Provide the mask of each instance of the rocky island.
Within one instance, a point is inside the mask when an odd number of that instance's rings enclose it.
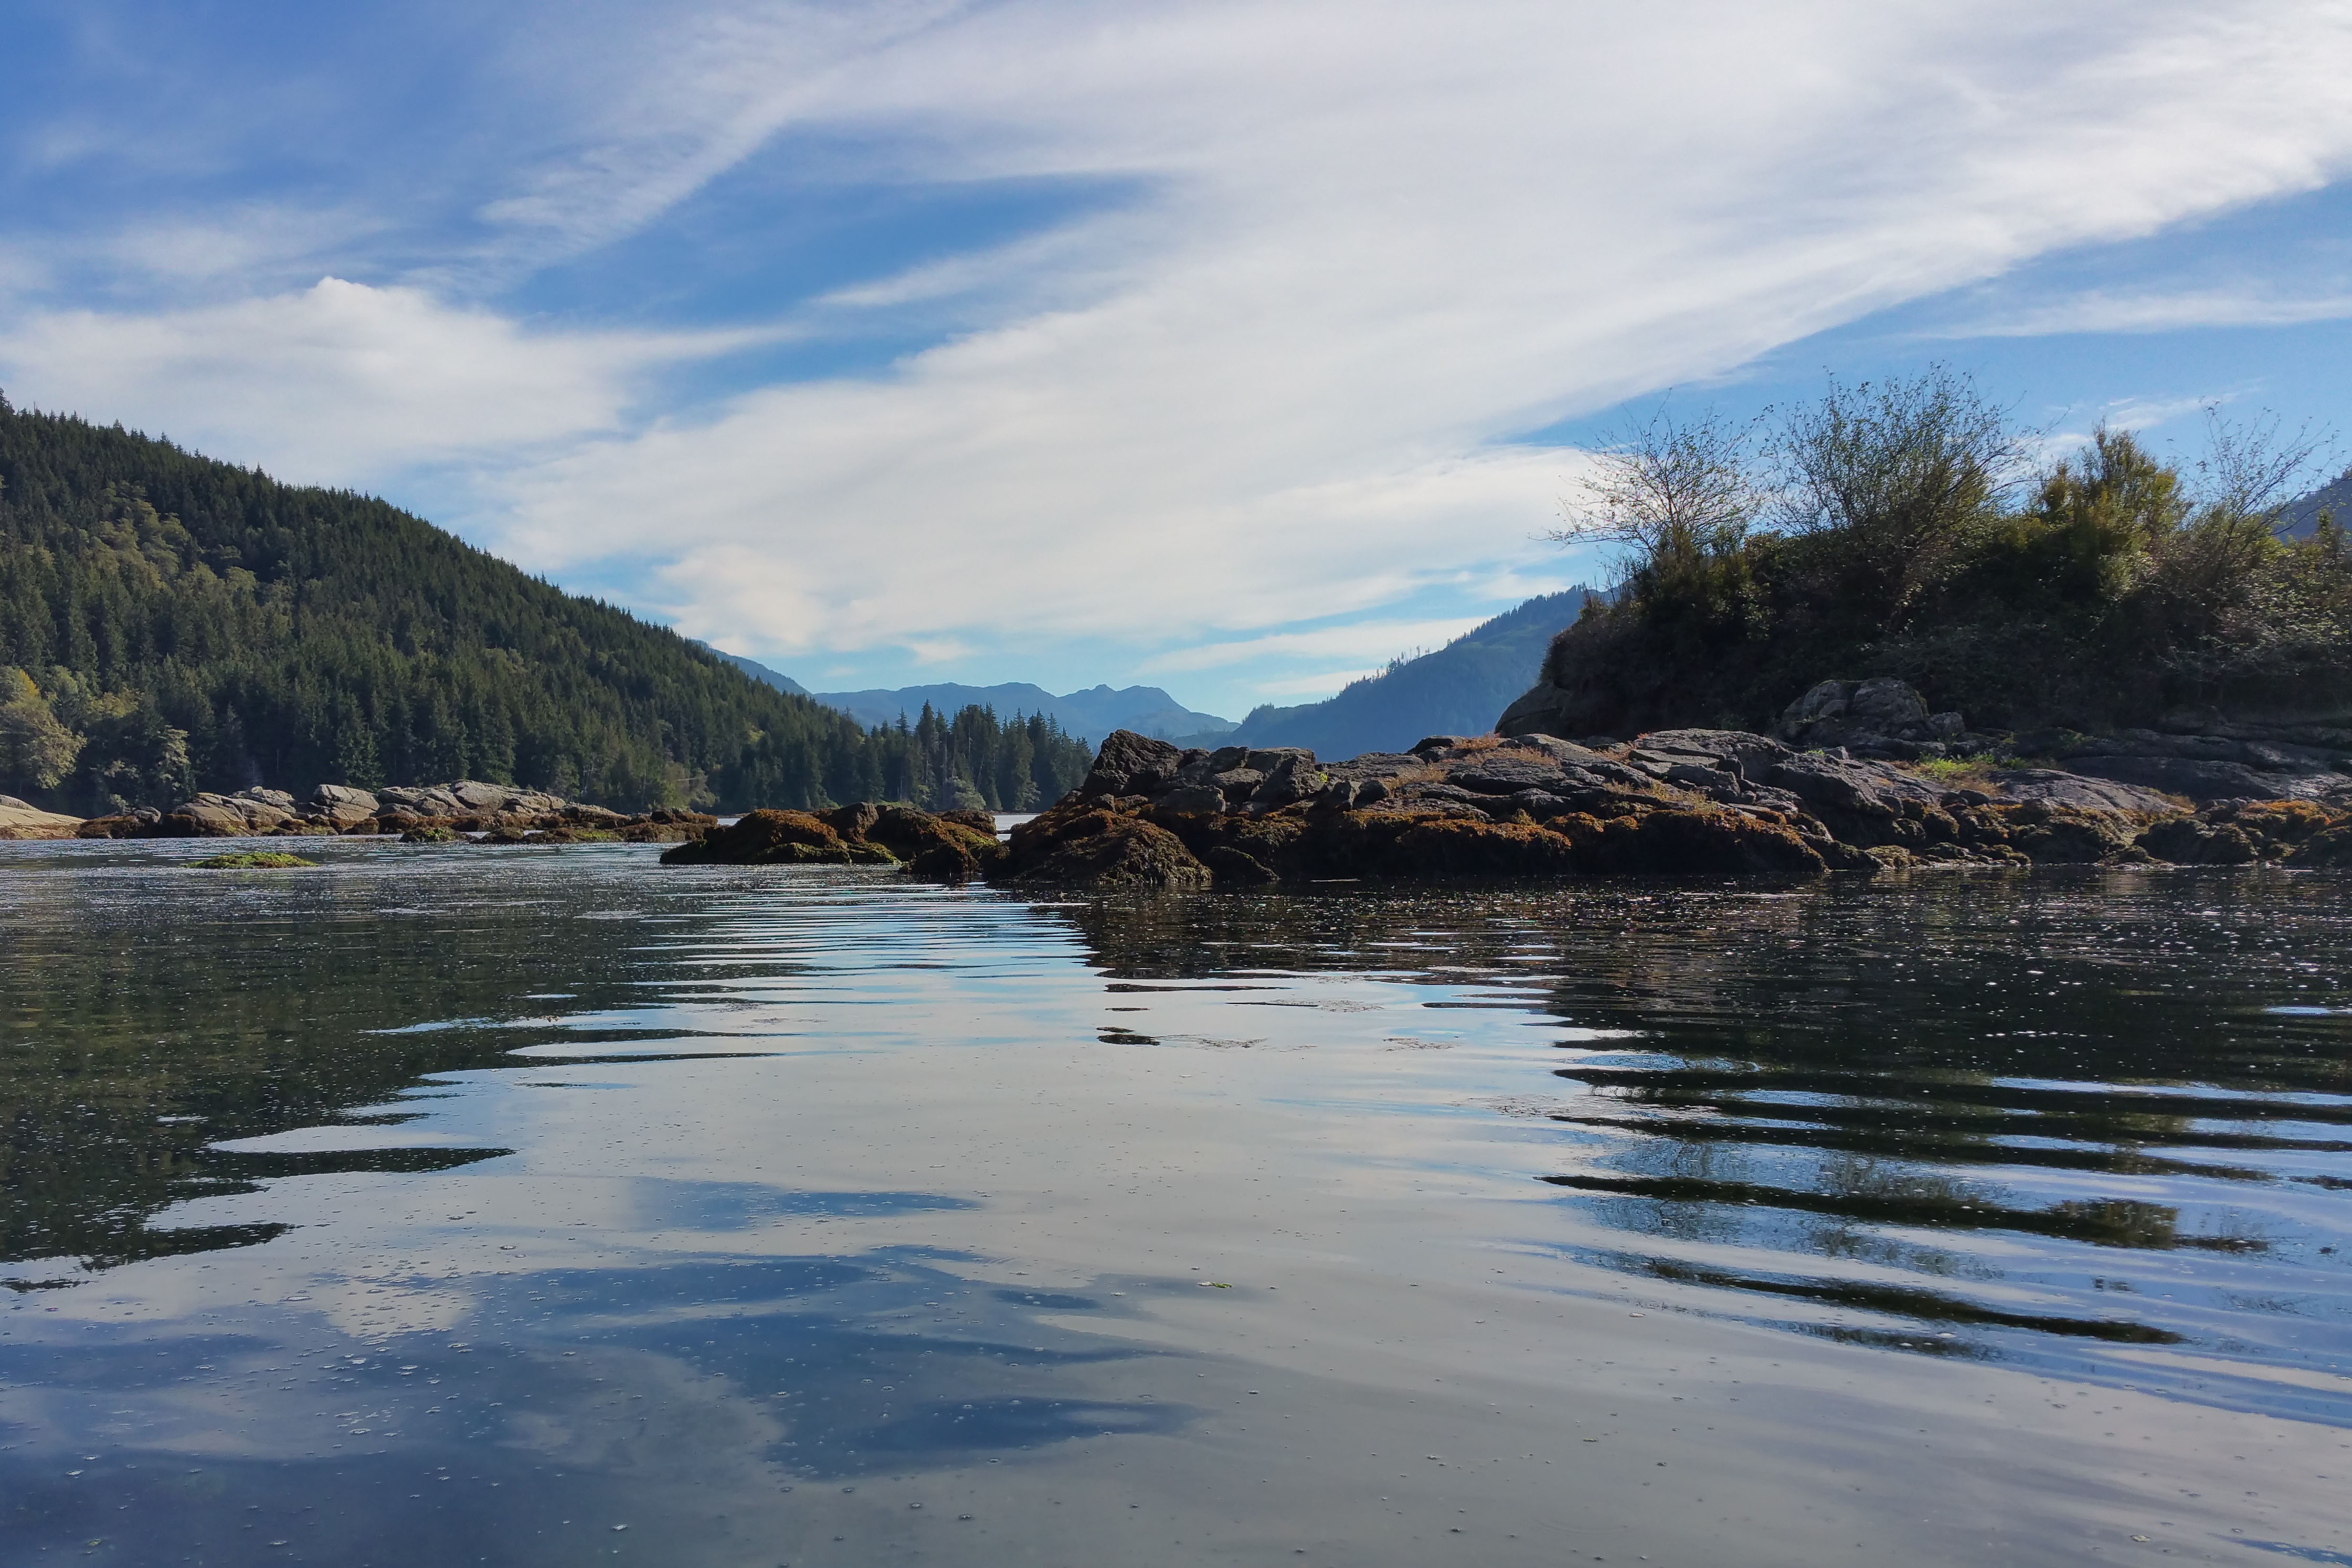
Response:
[[[1324,763],[1303,750],[1187,752],[1130,733],[1112,736],[1080,789],[1018,829],[992,877],[1015,886],[1177,887],[1457,876],[1741,875],[1785,879],[1931,866],[2231,864],[2352,865],[2352,749],[2257,747],[2214,736],[2078,737],[2092,749],[2061,765],[2011,765],[1917,753],[1928,735],[1965,733],[1955,715],[1935,716],[1899,681],[1818,686],[1790,710],[1782,736],[1693,728],[1575,742],[1540,733],[1425,739],[1412,751]],[[1832,723],[1841,744],[1803,748]],[[2121,776],[2137,773],[2177,786],[2166,791]]]

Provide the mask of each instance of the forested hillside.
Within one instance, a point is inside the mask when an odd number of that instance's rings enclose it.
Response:
[[[1086,753],[1045,720],[1001,724],[985,710],[868,732],[842,714],[757,681],[672,633],[542,582],[384,502],[345,491],[295,487],[140,436],[68,416],[16,411],[0,397],[0,791],[81,813],[173,803],[199,789],[480,780],[527,784],[617,807],[693,805],[728,810],[871,798],[1015,808],[1055,797],[1085,772]]]

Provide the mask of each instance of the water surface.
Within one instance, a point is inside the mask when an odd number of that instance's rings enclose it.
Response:
[[[0,847],[0,1562],[501,1563],[1729,1563],[2352,1561],[2342,1497],[2352,1472],[2352,931],[2343,879],[2258,873],[1941,878],[1778,895],[1708,885],[1028,900],[834,869],[663,868],[639,846],[440,849],[329,843],[313,872],[202,873],[205,845]]]

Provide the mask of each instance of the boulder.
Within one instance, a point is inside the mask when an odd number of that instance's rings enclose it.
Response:
[[[990,829],[898,805],[862,803],[818,812],[759,809],[721,828],[711,817],[658,811],[622,830],[621,837],[636,840],[642,826],[649,836],[669,830],[683,839],[663,853],[662,863],[671,865],[907,865],[916,875],[944,882],[963,882],[1003,857],[1003,848]],[[687,819],[676,822],[659,822],[664,816]]]
[[[1898,748],[1935,745],[1963,733],[1965,722],[1958,713],[1931,714],[1919,692],[1900,679],[1883,677],[1857,681],[1831,679],[1819,682],[1788,706],[1776,726],[1780,738],[1801,747],[1865,747],[1899,753]]]
[[[2197,759],[2179,756],[2094,755],[2068,758],[2069,772],[2179,795],[2201,804],[2226,799],[2293,799],[2300,793],[2292,775],[2262,773],[2242,762]]]
[[[1756,774],[1793,754],[1790,747],[1772,738],[1742,731],[1705,729],[1680,729],[1648,732],[1635,739],[1635,748],[1651,752],[1706,758],[1718,768],[1731,763],[1738,763],[1738,771],[1745,774]]]
[[[1181,785],[1169,791],[1155,803],[1160,809],[1173,812],[1216,814],[1226,809],[1227,795],[1215,784],[1192,784]]]
[[[2080,809],[2163,816],[2179,812],[2178,803],[2154,790],[2098,776],[2050,769],[2011,769],[1990,772],[1986,778],[1999,788],[2002,799],[2040,801]]]
[[[1172,833],[1157,824],[1106,807],[1084,797],[1074,797],[1013,830],[1005,879],[1018,885],[1048,886],[1094,891],[1160,891],[1206,889],[1213,879],[1213,872]]]
[[[46,811],[16,797],[0,795],[0,839],[16,840],[72,838],[81,835],[84,819]]]
[[[1125,730],[1114,731],[1101,743],[1093,768],[1077,791],[1087,797],[1096,797],[1150,793],[1154,786],[1171,781],[1183,762],[1184,753],[1172,744]]]
[[[320,784],[314,789],[310,799],[300,809],[305,817],[332,827],[338,831],[348,831],[374,820],[380,807],[376,797],[368,791],[341,784]]]

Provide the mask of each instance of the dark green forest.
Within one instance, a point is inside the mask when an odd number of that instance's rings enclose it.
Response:
[[[15,409],[0,396],[0,791],[79,815],[174,804],[199,790],[481,780],[521,784],[626,810],[668,805],[729,811],[869,799],[1016,810],[1052,801],[1085,774],[1088,752],[1043,716],[1003,721],[982,707],[867,731],[846,715],[761,683],[684,639],[601,602],[569,595],[383,501],[342,490],[291,486],[146,437],[68,416]]]

